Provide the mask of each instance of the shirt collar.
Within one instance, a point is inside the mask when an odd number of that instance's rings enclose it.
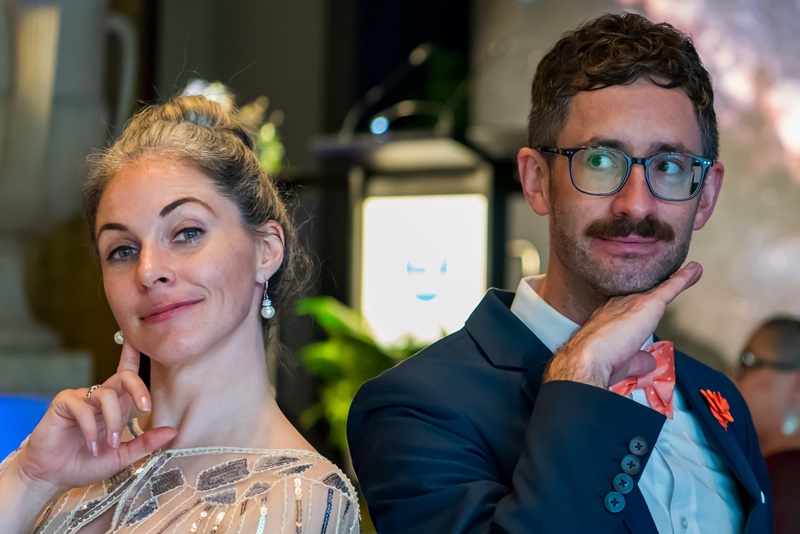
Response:
[[[564,316],[557,311],[538,295],[537,291],[546,275],[539,275],[523,278],[519,283],[516,294],[510,309],[543,343],[551,352],[555,352],[562,345],[578,330],[579,325]]]
[[[561,314],[549,305],[537,292],[546,275],[538,275],[521,279],[510,309],[542,342],[554,354],[581,326]],[[652,334],[643,347],[653,343]]]

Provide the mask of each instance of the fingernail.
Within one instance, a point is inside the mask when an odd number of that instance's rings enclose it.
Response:
[[[112,448],[116,449],[119,447],[120,441],[120,436],[118,432],[114,432],[111,436],[111,444]]]
[[[148,397],[143,395],[141,398],[141,407],[142,411],[147,412],[151,411],[150,401]]]
[[[98,446],[96,441],[92,441],[91,444],[91,450],[92,456],[98,456]]]

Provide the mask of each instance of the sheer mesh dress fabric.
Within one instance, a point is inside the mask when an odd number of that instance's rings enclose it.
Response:
[[[87,487],[70,490],[49,504],[36,521],[34,534],[103,533],[126,533],[153,534],[185,532],[200,533],[256,533],[331,534],[360,532],[359,506],[355,490],[347,478],[335,465],[316,453],[304,450],[273,450],[218,447],[158,451],[105,480]],[[133,421],[126,431],[128,439],[140,433]]]

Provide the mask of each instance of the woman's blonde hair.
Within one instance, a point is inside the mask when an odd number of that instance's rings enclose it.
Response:
[[[238,117],[235,111],[226,111],[221,105],[202,96],[179,96],[163,104],[149,106],[140,111],[130,120],[121,136],[108,148],[90,158],[90,171],[83,190],[82,210],[88,224],[92,244],[97,254],[96,223],[98,205],[109,182],[126,166],[146,156],[165,157],[198,169],[207,174],[218,191],[238,206],[244,226],[255,234],[270,220],[276,221],[284,230],[284,257],[282,265],[269,281],[269,294],[276,309],[283,309],[288,297],[300,290],[309,274],[309,260],[298,243],[295,226],[278,189],[259,163],[254,134]]]

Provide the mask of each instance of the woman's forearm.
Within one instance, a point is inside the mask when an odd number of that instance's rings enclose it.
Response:
[[[17,455],[5,462],[4,470],[0,470],[0,518],[4,531],[23,533],[32,531],[34,522],[47,503],[57,496],[57,490],[43,483],[40,488],[34,481],[27,479],[18,464],[19,456]]]

